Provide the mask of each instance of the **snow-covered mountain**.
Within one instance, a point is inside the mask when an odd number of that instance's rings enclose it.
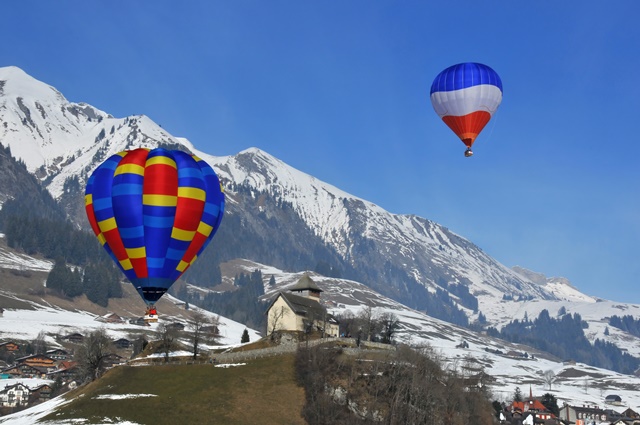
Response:
[[[109,155],[131,148],[164,146],[188,150],[203,158],[215,168],[225,186],[228,200],[224,223],[211,246],[220,246],[217,261],[244,258],[290,271],[313,270],[319,263],[327,263],[344,278],[360,282],[384,296],[432,316],[455,320],[457,309],[473,321],[481,311],[491,323],[499,327],[535,305],[582,305],[592,308],[598,300],[582,293],[563,278],[548,278],[521,268],[510,269],[496,261],[467,239],[432,221],[418,216],[393,214],[372,203],[349,194],[288,165],[260,149],[251,148],[231,156],[218,157],[199,151],[187,140],[172,136],[145,115],[116,118],[87,104],[70,102],[54,88],[34,79],[16,67],[0,68],[0,142],[26,164],[27,169],[41,180],[53,196],[67,203],[67,211],[78,212],[72,218],[82,227],[88,226],[82,212],[82,193],[69,194],[65,192],[65,182],[78,178],[81,189],[92,170]],[[209,248],[203,255],[209,255],[217,248]]]

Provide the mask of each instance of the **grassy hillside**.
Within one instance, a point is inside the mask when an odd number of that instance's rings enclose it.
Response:
[[[123,366],[113,369],[102,378],[69,394],[76,399],[45,419],[58,421],[85,418],[91,423],[101,423],[129,421],[139,424],[249,424],[253,423],[285,425],[306,424],[300,414],[305,401],[304,390],[296,384],[294,373],[294,355],[288,355],[252,360],[244,365],[225,368],[211,365],[179,365],[136,367]],[[97,399],[101,395],[117,395],[121,394],[152,394],[156,397],[143,397],[124,399]]]

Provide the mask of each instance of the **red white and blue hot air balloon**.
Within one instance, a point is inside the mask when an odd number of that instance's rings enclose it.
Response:
[[[501,79],[493,69],[483,64],[467,62],[451,66],[438,74],[431,86],[430,98],[435,111],[468,148],[465,152],[466,157],[473,155],[471,148],[478,135],[489,121],[502,101],[503,92]]]

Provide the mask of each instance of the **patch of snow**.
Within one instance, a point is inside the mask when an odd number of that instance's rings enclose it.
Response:
[[[100,400],[107,399],[112,400],[133,399],[138,398],[153,397],[157,397],[157,395],[153,394],[102,394],[92,398],[95,399]]]
[[[243,366],[247,364],[245,363],[238,363],[234,364],[223,364],[215,365],[215,367],[223,368],[227,368],[232,367]]]

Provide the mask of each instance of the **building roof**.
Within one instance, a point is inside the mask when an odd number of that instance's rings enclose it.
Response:
[[[311,278],[306,272],[294,286],[289,289],[291,291],[299,291],[308,290],[312,291],[323,292],[322,291]]]
[[[267,311],[269,311],[280,295],[283,298],[287,304],[296,315],[304,316],[308,319],[320,320],[326,317],[326,321],[332,323],[340,323],[330,314],[327,311],[317,300],[292,294],[290,293],[279,292],[278,296],[275,297]]]

